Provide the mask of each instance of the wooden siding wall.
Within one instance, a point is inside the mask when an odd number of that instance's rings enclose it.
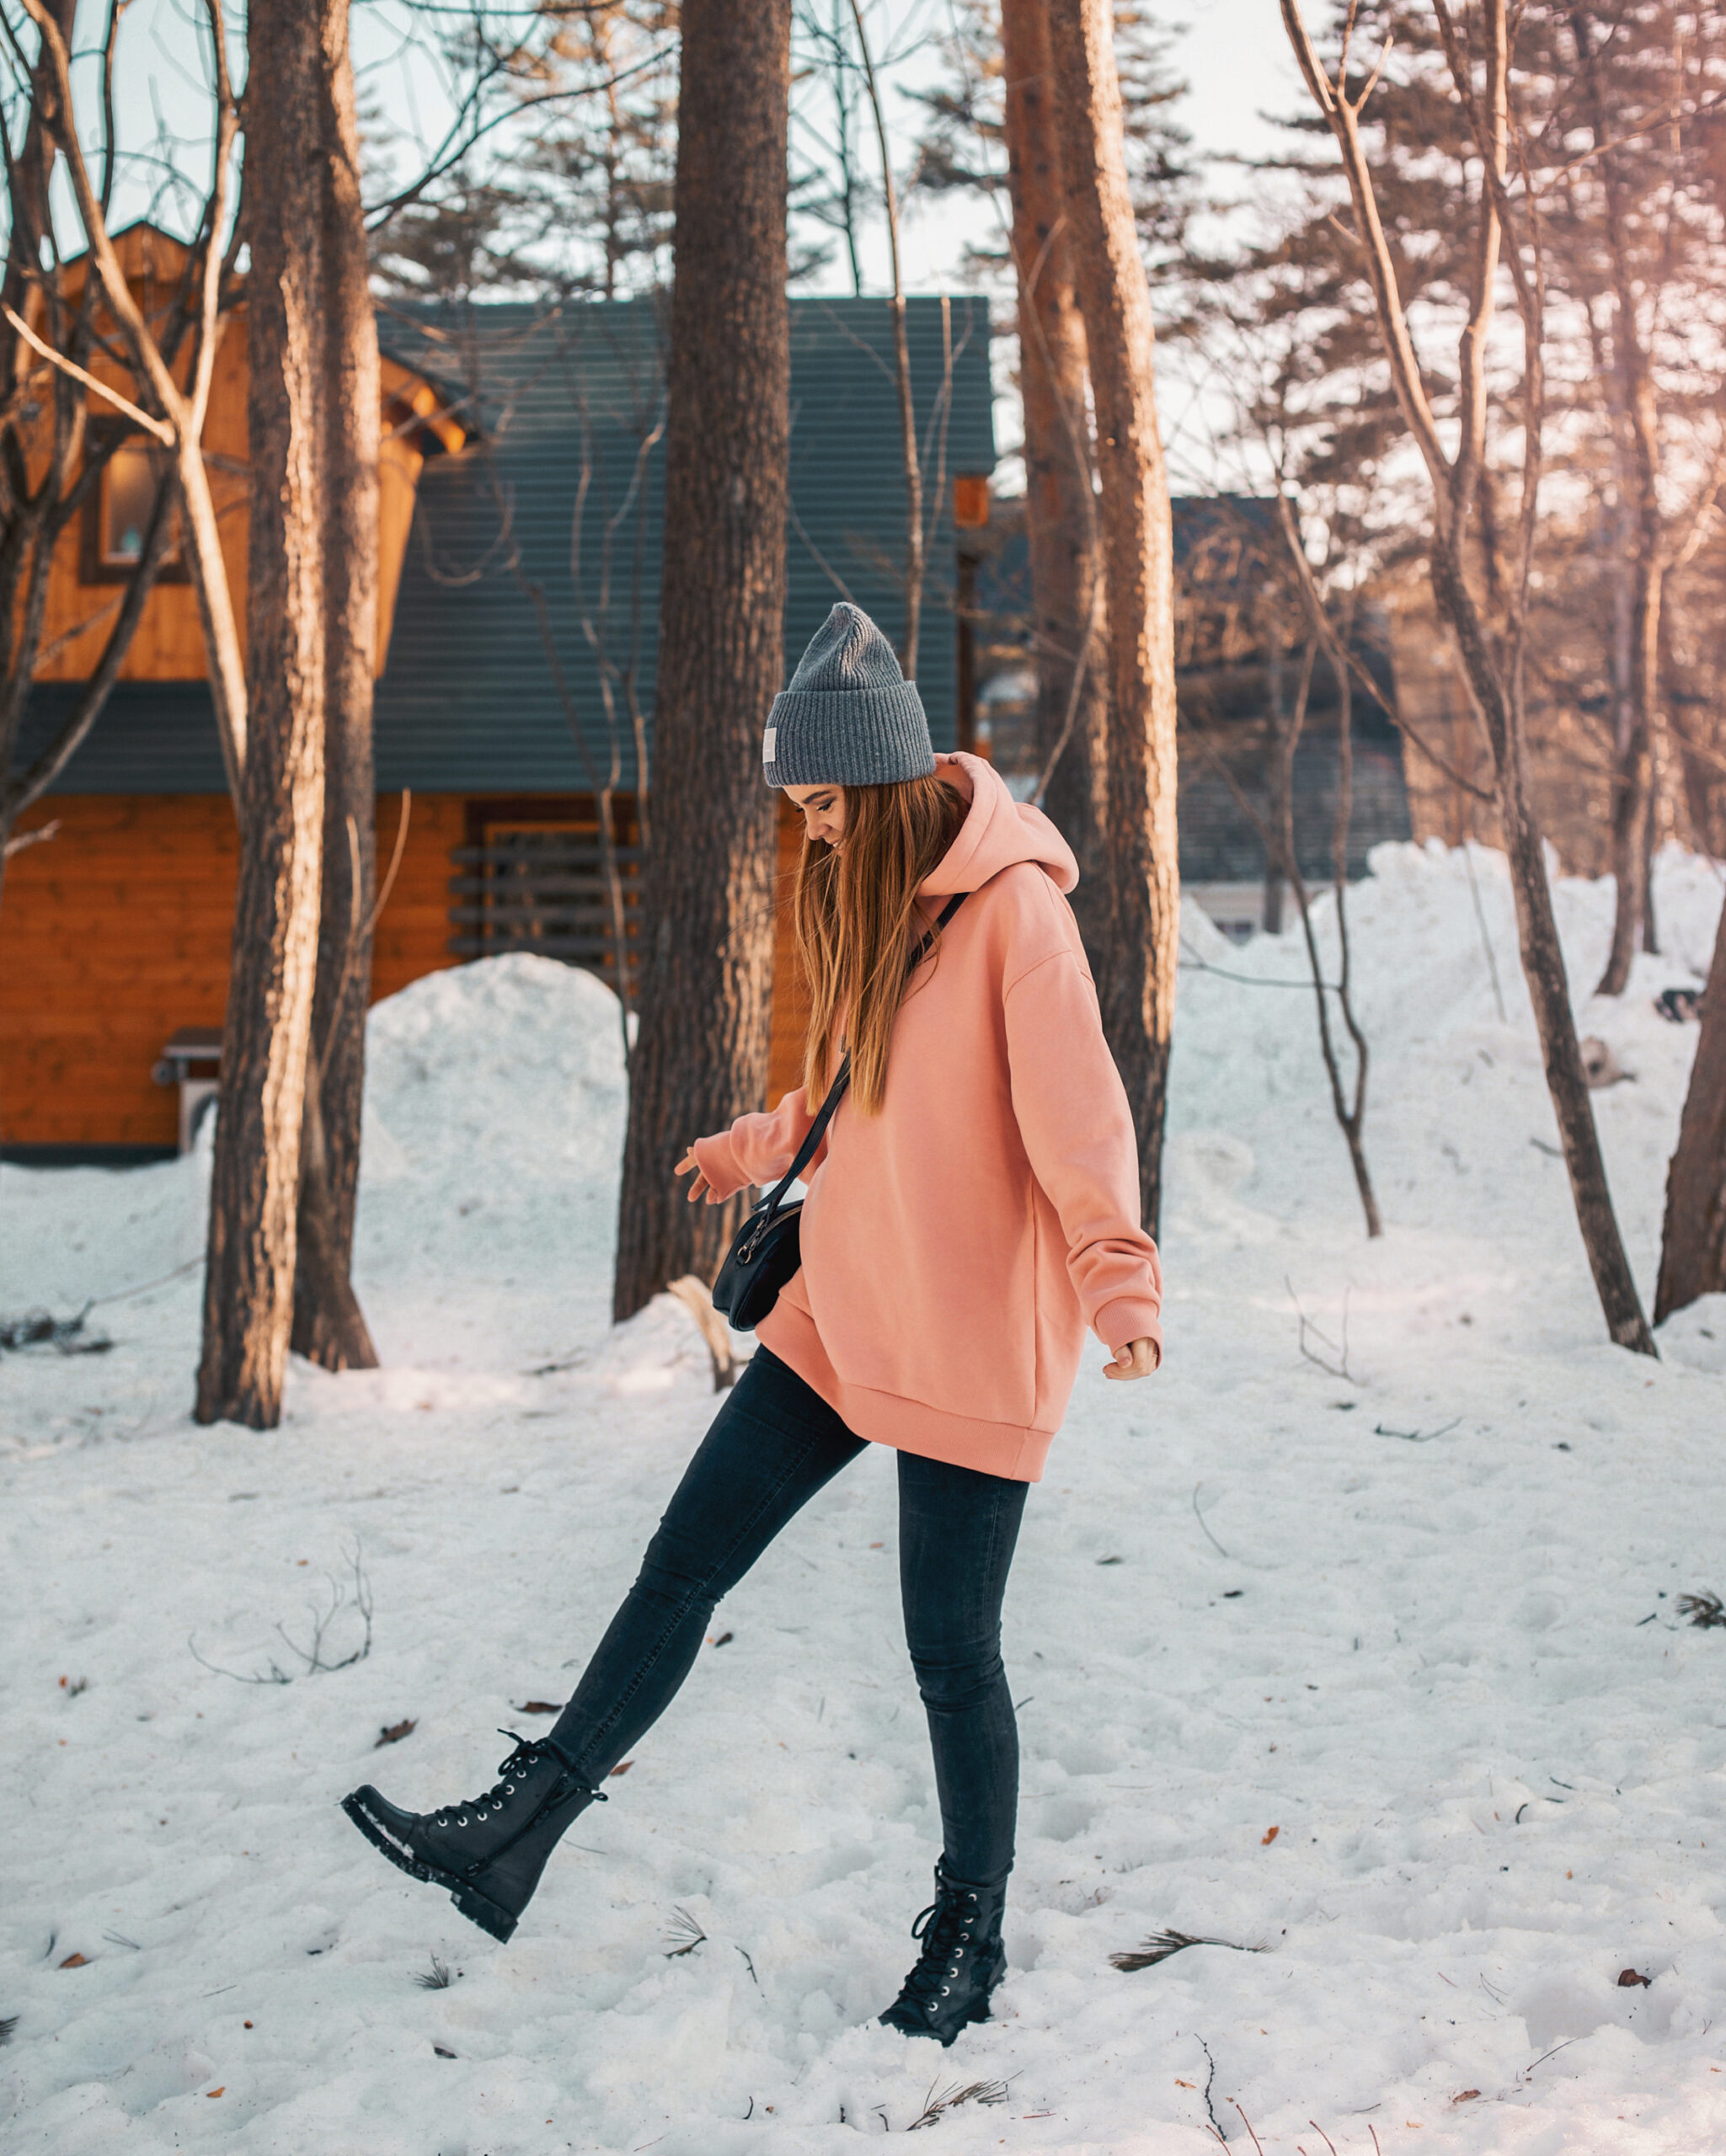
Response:
[[[229,958],[236,849],[234,821],[226,795],[58,797],[38,805],[22,822],[25,831],[57,819],[58,835],[13,857],[0,894],[0,1141],[19,1145],[173,1145],[177,1134],[177,1092],[154,1084],[150,1072],[168,1037],[181,1027],[222,1025]],[[462,795],[414,795],[399,871],[376,933],[373,1000],[393,995],[424,974],[459,963],[448,951],[452,851],[466,841],[472,803]],[[792,938],[791,898],[801,845],[801,819],[781,804],[769,1103],[799,1085],[807,1004]],[[403,797],[389,794],[377,803],[380,873],[395,846]]]
[[[179,1027],[222,1024],[229,959],[236,843],[232,814],[226,795],[57,797],[36,807],[22,828],[59,821],[58,836],[14,857],[0,894],[0,1140],[14,1145],[174,1145],[177,1129],[177,1092],[154,1084],[150,1071],[168,1037]],[[422,974],[447,965],[449,850],[462,841],[465,803],[457,796],[416,798],[400,871],[377,931],[373,995],[389,995]],[[398,795],[378,803],[379,854],[387,862],[401,808]]]
[[[414,795],[401,866],[375,935],[372,990],[374,1001],[394,994],[423,975],[460,963],[449,951],[448,887],[452,850],[464,841],[467,803],[458,795]],[[381,796],[377,808],[377,837],[380,878],[386,872],[396,840],[403,797]]]
[[[174,1145],[178,1094],[151,1079],[151,1067],[177,1027],[222,1025],[233,911],[234,816],[223,793],[76,793],[40,803],[24,819],[24,831],[58,820],[58,836],[14,856],[0,894],[0,1139],[9,1145]],[[457,960],[449,954],[451,851],[466,840],[471,803],[458,793],[415,793],[397,878],[378,926],[371,985],[374,1001]],[[801,817],[781,805],[769,1102],[803,1082],[803,1033],[809,1007],[792,938],[792,895],[804,831]],[[402,813],[399,792],[377,799],[377,859],[387,866]]]
[[[212,458],[208,478],[222,536],[222,554],[238,620],[243,632],[248,583],[248,456],[246,328],[243,308],[227,318],[217,351],[203,440]],[[82,581],[83,526],[80,517],[63,534],[51,564],[43,648],[64,635],[68,639],[38,670],[37,678],[50,682],[87,680],[98,661],[125,586],[116,582],[88,585]],[[152,591],[120,674],[122,680],[201,680],[207,670],[195,588],[184,579],[161,583]],[[129,396],[135,392],[131,375],[99,355],[91,371]],[[146,312],[158,312],[163,300],[152,286],[133,280]],[[92,392],[87,403],[93,419],[112,418],[112,408]]]
[[[447,449],[459,449],[463,430],[440,413],[438,396],[421,377],[385,355],[382,363],[383,423],[380,478],[380,589],[375,672],[383,672],[424,452],[414,418],[426,418]],[[246,309],[241,304],[222,323],[202,443],[210,457],[209,481],[222,535],[222,553],[243,647],[247,602],[249,492]],[[82,682],[94,671],[125,588],[123,584],[83,582],[83,525],[80,515],[63,535],[51,565],[42,646],[52,654],[38,667],[36,678],[46,681]],[[157,584],[120,672],[122,680],[202,680],[207,670],[195,588],[181,578]],[[131,227],[116,243],[131,289],[147,318],[158,322],[174,301],[186,250],[146,226]],[[99,352],[90,368],[98,379],[135,399],[136,384],[130,371]],[[93,391],[86,400],[93,420],[112,423],[115,408]],[[48,435],[45,419],[36,431],[42,447],[32,462],[45,463]],[[98,307],[99,322],[118,345],[106,308]],[[190,354],[177,371],[186,381]]]

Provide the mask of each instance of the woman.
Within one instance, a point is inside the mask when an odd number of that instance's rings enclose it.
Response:
[[[696,1453],[649,1545],[639,1574],[549,1737],[516,1743],[495,1786],[473,1802],[416,1816],[362,1787],[345,1802],[359,1828],[403,1870],[451,1890],[457,1908],[499,1939],[509,1938],[556,1842],[661,1713],[692,1667],[715,1607],[800,1507],[873,1442],[897,1451],[901,1584],[908,1644],[930,1727],[943,1838],[934,1903],[913,1925],[922,1954],[883,2023],[949,2044],[965,2024],[984,2019],[1004,1969],[1001,1916],[1013,1854],[1018,1747],[1000,1651],[1002,1599],[1025,1501],[1065,1412],[1087,1324],[1112,1351],[1107,1377],[1141,1378],[1160,1360],[1158,1260],[1140,1224],[1135,1134],[1066,894],[1077,880],[1071,851],[1039,810],[1016,803],[991,767],[970,756],[935,758],[918,694],[869,618],[844,604],[835,607],[772,710],[762,741],[764,773],[806,819],[794,926],[812,996],[803,1087],[691,1146],[676,1170],[708,1204],[784,1175],[849,1048],[850,1090],[815,1155],[800,1224],[802,1264],[758,1326],[759,1347]]]

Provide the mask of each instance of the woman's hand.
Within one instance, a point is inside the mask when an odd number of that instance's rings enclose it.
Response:
[[[708,1204],[722,1203],[703,1175],[692,1144],[687,1150],[684,1159],[677,1164],[675,1172],[679,1177],[692,1173],[694,1179],[687,1194],[687,1202],[693,1203],[703,1197]]]
[[[1144,1337],[1114,1351],[1114,1358],[1104,1367],[1103,1376],[1114,1380],[1126,1380],[1141,1378],[1152,1374],[1158,1366],[1159,1356],[1157,1344],[1150,1338]]]

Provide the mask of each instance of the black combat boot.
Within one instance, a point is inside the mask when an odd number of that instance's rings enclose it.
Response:
[[[1006,1964],[1001,1931],[1006,1889],[970,1886],[951,1876],[943,1862],[936,1870],[937,1901],[917,1917],[911,1935],[922,1940],[922,1953],[894,2004],[879,2017],[881,2024],[908,2035],[932,2036],[948,2047],[965,2025],[989,2017],[991,1994],[1002,1979]]]
[[[371,1785],[364,1785],[343,1800],[343,1809],[363,1834],[390,1860],[411,1876],[448,1889],[458,1910],[500,1941],[508,1941],[558,1838],[586,1807],[605,1796],[577,1780],[568,1760],[546,1741],[529,1742],[508,1731],[516,1748],[500,1765],[499,1783],[473,1801],[426,1814],[413,1814],[388,1803]]]

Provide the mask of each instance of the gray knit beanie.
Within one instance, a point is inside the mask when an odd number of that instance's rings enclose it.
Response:
[[[916,684],[905,680],[892,647],[868,616],[852,604],[837,603],[810,643],[789,683],[774,699],[761,741],[764,774],[770,786],[834,784],[870,785],[894,783],[931,775],[935,763],[927,720]]]

